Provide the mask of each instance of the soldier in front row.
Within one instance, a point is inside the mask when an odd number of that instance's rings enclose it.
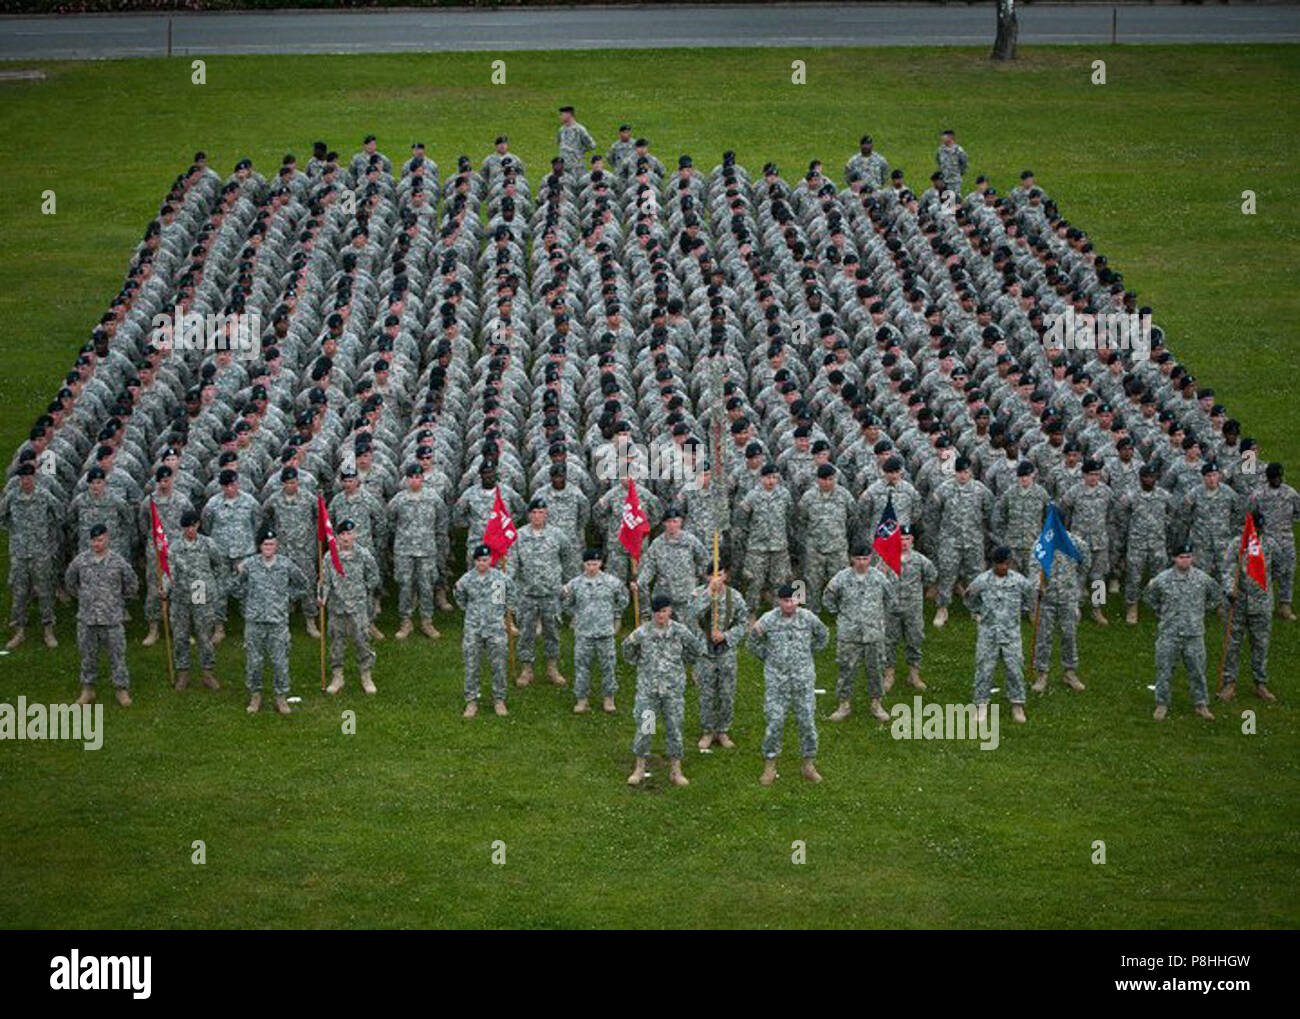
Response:
[[[838,672],[836,709],[828,718],[832,721],[841,721],[850,715],[853,690],[860,665],[865,668],[871,715],[879,721],[888,721],[890,716],[882,707],[882,654],[885,638],[885,619],[896,598],[895,586],[883,571],[872,566],[872,549],[864,545],[854,548],[850,566],[837,572],[825,587],[824,602],[827,609],[838,616],[836,658]]]
[[[894,684],[897,649],[900,639],[904,642],[909,685],[920,692],[927,688],[920,674],[924,636],[924,598],[926,589],[937,582],[937,569],[933,562],[914,547],[915,537],[911,526],[902,526],[900,568],[896,597],[892,605],[887,606],[885,634],[883,692],[888,695]]]
[[[517,530],[517,538],[508,561],[508,571],[518,586],[516,620],[520,633],[519,655],[525,661],[515,682],[522,688],[533,681],[537,629],[542,633],[547,679],[556,686],[564,686],[567,679],[559,672],[560,638],[559,630],[561,588],[565,580],[565,564],[572,556],[572,536],[548,524],[548,507],[545,498],[538,496],[529,504],[528,525]]]
[[[257,536],[257,554],[238,563],[232,585],[232,593],[242,602],[245,628],[246,684],[250,697],[246,711],[255,715],[261,708],[265,666],[268,660],[273,672],[274,709],[281,715],[291,714],[288,699],[290,688],[289,659],[289,621],[291,604],[302,599],[309,588],[308,578],[288,556],[278,555],[277,533],[273,527],[264,524]]]
[[[356,543],[356,525],[351,519],[339,521],[337,529],[341,575],[330,562],[324,562],[319,584],[318,603],[327,607],[330,648],[331,680],[325,691],[330,694],[337,694],[344,687],[344,666],[347,641],[352,640],[362,688],[367,695],[377,692],[372,677],[372,668],[376,658],[369,641],[370,610],[372,599],[380,585],[380,574],[377,560],[368,550]]]
[[[491,685],[495,713],[499,716],[509,715],[506,705],[508,644],[504,616],[515,607],[515,582],[501,570],[492,569],[492,549],[485,544],[480,544],[473,549],[471,568],[456,581],[453,591],[455,601],[464,613],[462,649],[465,665],[464,709],[462,717],[473,718],[477,715],[483,656],[486,652],[491,672]]]
[[[1011,703],[1013,721],[1025,722],[1024,704],[1026,695],[1023,672],[1023,651],[1020,616],[1032,609],[1035,587],[1027,577],[1010,569],[1012,554],[1007,546],[999,546],[993,553],[993,568],[978,575],[964,595],[964,602],[977,623],[976,662],[973,699],[977,709],[977,720],[982,724],[987,716],[993,676],[999,660],[1003,661],[1007,696]]]
[[[1171,697],[1171,677],[1176,662],[1181,658],[1187,669],[1189,693],[1195,706],[1196,714],[1207,720],[1214,720],[1208,706],[1204,618],[1207,609],[1220,606],[1223,599],[1219,586],[1211,576],[1193,565],[1194,554],[1190,543],[1177,548],[1172,566],[1159,573],[1147,586],[1142,598],[1157,612],[1159,619],[1155,646],[1156,668],[1156,706],[1153,717],[1159,722],[1166,717]]]
[[[704,641],[704,651],[695,666],[695,677],[699,687],[699,710],[702,733],[698,745],[700,750],[708,750],[714,741],[724,748],[731,749],[735,745],[728,733],[734,718],[734,705],[737,683],[737,651],[748,627],[748,608],[740,592],[729,585],[729,564],[720,558],[717,571],[710,574],[708,582],[695,590],[690,603],[690,619],[707,636]]]
[[[1036,678],[1031,688],[1036,694],[1046,691],[1055,630],[1060,630],[1060,657],[1064,672],[1063,682],[1072,690],[1080,692],[1086,688],[1077,675],[1078,662],[1077,631],[1081,576],[1086,576],[1092,563],[1093,550],[1082,535],[1067,530],[1068,536],[1081,557],[1078,562],[1058,548],[1050,567],[1050,577],[1045,583],[1039,580],[1040,592],[1039,623],[1033,655]],[[1037,572],[1041,574],[1041,567],[1036,563]]]
[[[631,785],[639,785],[646,776],[646,765],[654,734],[660,724],[664,727],[669,761],[669,779],[674,785],[685,786],[690,783],[682,772],[684,705],[686,666],[698,658],[704,649],[700,636],[690,627],[672,618],[672,601],[665,595],[656,595],[651,603],[652,617],[623,640],[623,658],[636,668],[636,694],[634,712],[636,734],[633,741],[634,769],[627,781]]]
[[[215,621],[214,605],[220,601],[220,578],[224,575],[225,559],[212,538],[200,533],[201,513],[189,508],[180,517],[180,535],[169,547],[170,581],[164,576],[163,589],[169,595],[168,612],[173,642],[173,662],[176,673],[175,690],[186,690],[189,682],[191,633],[197,642],[203,687],[216,691],[221,686],[215,676],[215,651],[213,640]]]
[[[1241,552],[1239,541],[1231,540],[1225,547],[1221,572],[1225,594],[1231,606],[1231,618],[1219,696],[1223,701],[1230,701],[1235,697],[1239,658],[1245,638],[1249,634],[1251,645],[1251,669],[1256,696],[1270,702],[1277,700],[1268,687],[1268,655],[1271,636],[1275,579],[1270,565],[1278,560],[1271,536],[1259,535],[1265,570],[1265,584],[1262,588],[1236,561]]]
[[[614,713],[617,688],[615,635],[619,619],[629,601],[628,590],[622,581],[602,569],[603,559],[599,549],[589,548],[583,554],[582,573],[561,587],[561,605],[571,617],[574,633],[574,714],[589,713],[591,663],[593,658],[599,663],[602,682],[603,709],[608,713]]]
[[[57,533],[62,523],[61,505],[54,494],[36,484],[36,466],[28,461],[17,469],[18,484],[0,496],[0,525],[9,530],[10,584],[12,590],[11,627],[14,633],[5,648],[12,651],[24,642],[29,598],[34,594],[38,600],[46,647],[58,647],[54,632],[54,568],[50,548],[51,535]]]
[[[759,784],[770,786],[777,777],[776,762],[781,753],[786,714],[793,707],[799,733],[803,775],[810,781],[819,783],[822,779],[815,766],[818,738],[815,720],[815,671],[814,656],[829,644],[829,630],[816,615],[796,603],[794,587],[787,583],[777,588],[778,607],[766,612],[749,630],[749,648],[764,664],[764,709],[766,724],[762,747],[765,764]]]
[[[108,653],[117,703],[123,707],[131,706],[130,678],[126,662],[126,641],[123,620],[125,602],[137,594],[139,583],[133,569],[122,556],[110,547],[111,535],[103,523],[92,526],[90,533],[91,547],[75,556],[65,571],[64,586],[78,601],[77,637],[81,658],[81,692],[76,703],[83,706],[96,700],[95,686],[98,668],[98,656],[101,648]]]

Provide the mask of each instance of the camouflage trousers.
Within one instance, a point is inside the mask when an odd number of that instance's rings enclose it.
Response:
[[[815,613],[821,612],[823,593],[828,582],[837,572],[848,565],[847,550],[839,549],[828,551],[807,549],[803,557],[803,579],[806,585],[807,593],[806,607]]]
[[[990,700],[993,677],[999,660],[1004,664],[1006,697],[1013,704],[1024,704],[1026,697],[1023,670],[1023,647],[1019,638],[1009,641],[1002,641],[987,633],[981,632],[977,635],[976,650],[976,662],[973,700],[975,704],[986,704]]]
[[[520,595],[515,611],[515,621],[520,632],[518,650],[520,660],[526,663],[536,654],[536,629],[539,619],[541,624],[544,652],[547,660],[559,659],[560,651],[560,608],[557,581],[556,593],[544,595],[524,594]]]
[[[1089,545],[1091,556],[1091,561],[1086,576],[1081,576],[1080,580],[1088,590],[1084,594],[1090,594],[1090,590],[1098,580],[1105,581],[1110,574],[1110,565],[1111,561],[1110,548],[1106,540],[1106,534],[1099,538],[1091,539]],[[1032,576],[1027,572],[1025,576]]]
[[[82,685],[94,686],[97,679],[99,654],[101,650],[108,655],[113,686],[125,689],[131,685],[126,660],[126,641],[124,627],[121,623],[109,625],[101,625],[86,623],[79,620],[77,626],[77,640],[81,657],[80,680]]]
[[[218,623],[224,626],[228,618],[229,596],[233,584],[238,575],[237,566],[247,557],[225,558],[222,565],[222,573],[216,578],[218,590],[212,602],[215,606],[214,610]]]
[[[1206,649],[1203,635],[1187,636],[1158,633],[1155,644],[1156,672],[1156,684],[1155,698],[1157,704],[1168,705],[1171,699],[1171,679],[1174,668],[1180,660],[1187,669],[1189,695],[1195,705],[1207,704],[1208,698],[1206,683]]]
[[[811,667],[788,670],[766,665],[765,670],[764,711],[766,723],[762,744],[762,753],[765,758],[773,759],[781,755],[787,712],[793,709],[798,730],[801,758],[808,759],[815,757],[818,749],[818,737],[815,720],[815,670]]]
[[[841,639],[837,639],[836,660],[838,673],[837,684],[837,701],[851,701],[859,668],[864,668],[866,673],[868,697],[874,701],[883,697],[881,655],[882,649],[881,643],[877,641],[864,642]]]
[[[885,665],[893,665],[896,659],[898,645],[901,639],[905,644],[905,660],[907,664],[919,666],[922,661],[922,647],[924,639],[924,628],[923,605],[918,604],[915,608],[901,610],[885,610],[885,645],[882,657]]]
[[[9,583],[12,590],[11,625],[17,627],[26,625],[29,601],[34,594],[39,604],[41,624],[48,625],[54,624],[54,574],[52,560],[48,555],[25,557],[16,557],[11,561]]]
[[[159,585],[157,559],[151,542],[146,551],[145,564],[146,595],[144,601],[144,616],[148,622],[156,624],[160,622],[162,617],[161,596]]]
[[[479,700],[480,695],[482,666],[485,656],[491,672],[491,689],[494,700],[505,701],[507,690],[507,666],[508,644],[505,629],[501,629],[488,633],[474,633],[467,629],[462,638],[462,651],[465,663],[465,678],[464,697],[466,702]]]
[[[630,574],[630,558],[621,543],[615,539],[608,542],[606,548],[606,555],[607,559],[605,571],[623,581],[628,581]]]
[[[215,651],[212,641],[215,619],[211,606],[206,603],[193,603],[184,598],[173,596],[168,605],[169,619],[173,642],[173,661],[175,669],[187,671],[190,667],[190,639],[192,633],[198,645],[200,665],[204,670],[215,667]]]
[[[661,724],[664,729],[667,747],[667,756],[671,759],[680,759],[683,755],[684,685],[672,687],[665,693],[659,694],[638,684],[635,700],[633,716],[636,724],[636,732],[632,745],[634,757],[643,758],[649,756],[655,733]]]
[[[418,607],[422,618],[432,619],[435,606],[434,593],[438,575],[436,556],[415,556],[407,554],[394,554],[394,575],[399,588],[398,607],[399,615],[403,618],[409,618]]]
[[[1032,576],[1031,569],[1037,568],[1037,561],[1033,555],[1032,548],[1013,547],[1011,551],[1012,555],[1012,568],[1026,576]]]
[[[1049,670],[1055,631],[1059,629],[1061,666],[1071,670],[1078,667],[1076,602],[1072,599],[1056,597],[1042,599],[1036,644],[1034,651],[1034,670],[1043,674]]]
[[[1168,565],[1169,557],[1165,548],[1162,544],[1154,546],[1130,546],[1126,551],[1126,572],[1125,595],[1126,605],[1138,604],[1144,575],[1154,577]]]
[[[245,619],[246,685],[249,692],[260,692],[264,685],[264,669],[269,663],[273,673],[273,691],[278,696],[286,696],[290,691],[289,658],[290,635],[288,623],[250,621]]]
[[[319,614],[319,606],[316,598],[317,582],[317,558],[314,552],[310,553],[295,550],[289,557],[294,564],[301,570],[307,581],[306,592],[300,599],[300,606],[304,616],[309,619],[316,619]]]
[[[1225,659],[1223,679],[1224,684],[1235,683],[1238,671],[1240,653],[1245,639],[1249,635],[1251,646],[1251,671],[1255,685],[1268,685],[1267,671],[1272,619],[1271,614],[1234,612]]]
[[[791,564],[788,549],[772,550],[759,550],[751,547],[747,551],[744,563],[744,575],[747,585],[745,599],[752,612],[758,613],[764,588],[770,586],[774,595],[777,588],[791,579]]]
[[[1216,580],[1221,581],[1223,577],[1221,553],[1231,540],[1231,536],[1224,536],[1220,541],[1217,536],[1209,540],[1193,539],[1192,545],[1195,565]]]
[[[593,659],[598,663],[602,681],[602,696],[613,696],[617,691],[615,638],[612,634],[599,636],[574,635],[574,691],[576,700],[587,699],[590,693],[591,667]]]
[[[707,733],[721,733],[729,731],[734,717],[734,705],[737,686],[737,654],[734,649],[719,653],[709,653],[698,658],[694,667],[694,677],[699,686],[699,710],[701,731]]]
[[[370,621],[368,617],[330,606],[328,610],[328,621],[331,669],[340,669],[344,667],[347,645],[349,641],[353,644],[356,663],[360,671],[367,671],[373,666],[376,656],[370,645],[368,629]]]
[[[937,593],[936,600],[939,607],[951,604],[953,588],[958,580],[968,583],[984,569],[984,557],[982,544],[960,544],[951,538],[940,538],[937,554]]]
[[[1271,561],[1271,575],[1276,587],[1278,602],[1290,604],[1292,600],[1294,580],[1296,572],[1296,550],[1293,540],[1279,541],[1275,537]]]

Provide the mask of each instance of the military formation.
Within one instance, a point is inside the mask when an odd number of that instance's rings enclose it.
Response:
[[[565,620],[574,633],[573,713],[617,709],[619,655],[636,672],[632,784],[640,784],[661,731],[673,784],[683,785],[685,687],[699,686],[700,749],[731,748],[740,645],[763,661],[765,785],[776,779],[787,714],[793,714],[804,776],[818,782],[814,658],[835,636],[836,722],[846,719],[864,682],[869,714],[884,722],[900,653],[910,687],[920,692],[926,626],[944,627],[959,599],[977,621],[973,700],[985,712],[999,663],[1016,722],[1027,717],[1022,624],[1034,618],[1033,691],[1045,691],[1058,641],[1063,684],[1081,692],[1077,626],[1138,622],[1143,604],[1157,614],[1155,718],[1169,710],[1174,667],[1185,666],[1193,708],[1209,718],[1204,616],[1223,606],[1231,615],[1221,697],[1232,698],[1247,636],[1254,690],[1269,701],[1268,646],[1274,615],[1291,621],[1298,494],[1151,326],[1146,345],[1064,342],[1052,325],[1063,316],[1150,316],[1118,272],[1027,171],[1005,195],[982,175],[968,188],[968,156],[952,131],[942,132],[928,186],[917,190],[866,135],[838,177],[818,159],[792,175],[770,162],[751,172],[729,150],[708,170],[685,154],[665,162],[625,123],[604,153],[568,105],[559,111],[555,159],[530,171],[501,134],[486,157],[440,166],[421,141],[399,165],[369,135],[349,158],[318,141],[304,167],[290,155],[267,177],[245,158],[223,179],[201,153],[176,177],[131,259],[125,281],[10,464],[0,517],[10,536],[11,652],[24,643],[33,610],[51,647],[59,603],[77,599],[82,702],[93,699],[101,650],[121,704],[130,705],[124,621],[142,587],[146,646],[170,634],[176,689],[187,689],[196,655],[202,688],[219,689],[215,654],[240,603],[249,712],[259,712],[268,668],[276,712],[290,713],[290,622],[329,642],[330,695],[345,689],[349,647],[362,690],[372,695],[384,603],[397,613],[391,640],[440,639],[435,613],[463,612],[464,716],[476,716],[486,669],[495,713],[506,716],[509,684],[569,684],[559,665]],[[1267,591],[1241,572],[1237,545],[1248,512],[1262,535],[1270,578]],[[1032,551],[1054,504],[1079,556],[1057,555],[1049,578]],[[636,556],[625,547],[630,483],[651,531]],[[193,344],[161,324],[186,316],[207,324],[206,343]],[[872,546],[895,527],[902,547],[896,572]],[[503,508],[512,539],[503,556],[485,538]],[[338,569],[320,544],[323,505],[337,537]]]

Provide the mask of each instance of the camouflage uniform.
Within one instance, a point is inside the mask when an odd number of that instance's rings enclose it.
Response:
[[[1241,498],[1228,485],[1220,483],[1213,491],[1204,485],[1191,489],[1184,498],[1185,506],[1184,512],[1189,521],[1189,537],[1197,561],[1205,564],[1204,570],[1217,578],[1222,561],[1221,550],[1239,531],[1237,527]]]
[[[529,525],[518,529],[516,541],[507,558],[507,569],[517,586],[516,623],[521,635],[520,656],[526,663],[535,647],[536,624],[540,618],[545,656],[548,661],[558,660],[560,653],[559,625],[561,590],[564,580],[564,564],[572,558],[572,538],[549,524],[538,530]]]
[[[417,494],[408,489],[397,492],[388,503],[388,517],[393,540],[394,573],[399,587],[399,615],[404,619],[410,617],[418,606],[423,619],[432,619],[435,607],[434,594],[440,564],[448,553],[447,511],[443,500],[426,486]]]
[[[491,687],[494,700],[504,701],[507,693],[507,661],[508,643],[504,621],[505,613],[514,609],[515,583],[503,570],[491,569],[482,575],[472,566],[456,583],[453,592],[455,603],[465,612],[462,645],[465,668],[464,698],[467,703],[480,699],[482,657],[486,654],[491,671]]]
[[[897,592],[889,577],[874,566],[869,566],[861,575],[850,567],[837,572],[825,589],[826,608],[838,616],[836,654],[838,673],[837,700],[842,703],[851,700],[859,666],[865,666],[868,695],[871,700],[879,700],[883,695],[881,667],[886,615],[895,602]]]
[[[684,530],[674,539],[664,532],[649,544],[641,560],[638,576],[642,605],[642,620],[649,617],[651,595],[663,594],[672,600],[673,618],[691,626],[689,606],[697,580],[709,566],[709,553],[698,537]]]
[[[849,546],[849,530],[855,516],[856,504],[848,490],[837,484],[826,494],[814,482],[798,502],[796,530],[804,547],[802,575],[806,585],[808,608],[815,613],[821,610],[822,594],[830,578],[847,566]]]
[[[702,639],[692,628],[671,618],[666,627],[661,627],[653,619],[642,624],[623,640],[623,660],[636,667],[636,695],[634,709],[636,732],[632,746],[634,757],[643,758],[649,755],[654,734],[660,722],[664,725],[667,744],[667,755],[671,760],[683,757],[683,732],[685,677],[685,666],[698,658],[704,651]]]
[[[255,534],[261,523],[261,507],[252,495],[241,491],[234,501],[226,500],[224,493],[219,492],[208,500],[202,512],[203,531],[213,539],[224,558],[223,575],[219,578],[221,595],[215,609],[218,622],[223,626],[228,617],[228,596],[233,593],[238,564],[256,552]]]
[[[899,590],[892,604],[886,606],[885,647],[883,657],[885,666],[892,666],[896,658],[897,647],[901,638],[905,643],[905,661],[909,666],[921,664],[924,635],[924,589],[937,581],[937,569],[929,558],[914,549],[902,557],[900,575],[896,582]]]
[[[764,614],[749,635],[749,649],[763,662],[765,683],[764,708],[766,724],[762,747],[763,757],[773,759],[781,754],[786,714],[792,705],[799,731],[801,756],[806,760],[816,756],[818,741],[815,719],[815,671],[814,656],[829,644],[829,631],[817,616],[800,606],[790,617],[785,617],[778,606]]]
[[[983,572],[972,582],[965,595],[964,602],[977,621],[976,664],[973,699],[976,704],[985,704],[990,700],[993,676],[999,659],[1003,662],[1006,676],[1006,691],[1011,704],[1024,704],[1025,688],[1023,673],[1023,650],[1019,615],[1031,608],[1035,591],[1033,583],[1012,569],[1005,577],[998,577],[992,569]]]
[[[1166,567],[1169,559],[1167,539],[1172,497],[1166,490],[1157,487],[1150,491],[1135,489],[1121,497],[1121,510],[1127,517],[1126,568],[1126,581],[1125,596],[1127,605],[1136,605],[1139,599],[1142,577],[1147,572],[1153,577]]]
[[[615,634],[618,620],[628,603],[629,597],[626,585],[616,577],[602,571],[593,579],[583,574],[573,578],[563,587],[561,599],[563,608],[571,617],[574,630],[574,693],[578,700],[586,699],[590,692],[591,661],[594,657],[599,664],[602,681],[602,696],[612,697],[617,691]]]
[[[972,479],[963,484],[956,478],[950,478],[939,485],[930,500],[930,520],[926,523],[927,530],[938,535],[937,563],[938,575],[937,604],[946,607],[951,601],[953,588],[959,577],[972,577],[984,568],[984,529],[992,508],[992,494],[981,482]]]
[[[215,619],[213,606],[222,600],[220,584],[224,563],[223,556],[210,537],[200,534],[191,542],[182,533],[177,540],[169,544],[169,562],[171,577],[168,607],[173,643],[173,659],[176,670],[187,671],[190,667],[190,638],[192,632],[197,642],[201,669],[209,670],[215,667],[215,652],[212,640]]]
[[[1223,600],[1220,588],[1209,574],[1193,566],[1184,573],[1175,567],[1166,568],[1150,582],[1144,592],[1143,599],[1158,612],[1159,618],[1155,647],[1156,665],[1156,703],[1168,706],[1171,696],[1171,675],[1180,658],[1187,668],[1189,692],[1195,705],[1205,705],[1208,699],[1206,684],[1206,654],[1204,638],[1204,616],[1207,609],[1218,606]]]
[[[1089,585],[1095,585],[1098,580],[1104,581],[1109,571],[1110,562],[1108,521],[1113,499],[1111,489],[1102,481],[1091,487],[1082,481],[1073,485],[1063,496],[1062,505],[1068,530],[1082,538],[1090,550],[1089,567],[1079,571],[1080,582],[1086,579]]]
[[[1077,613],[1080,589],[1080,576],[1087,575],[1091,559],[1091,554],[1087,541],[1073,531],[1066,532],[1082,558],[1077,564],[1073,558],[1058,550],[1051,565],[1051,574],[1045,586],[1039,579],[1040,591],[1039,624],[1034,652],[1034,670],[1039,673],[1047,672],[1050,665],[1054,631],[1059,628],[1061,635],[1061,664],[1064,669],[1075,669],[1078,665],[1077,636]],[[1036,577],[1042,577],[1042,571],[1036,560]]]
[[[77,636],[81,659],[80,681],[83,686],[94,686],[97,678],[98,655],[101,648],[108,653],[114,687],[127,690],[131,684],[126,662],[126,646],[123,622],[124,604],[138,593],[138,578],[125,559],[110,548],[101,558],[90,549],[75,556],[65,572],[64,586],[78,601]]]
[[[724,733],[729,731],[734,715],[734,704],[737,682],[737,651],[744,638],[748,619],[748,610],[742,594],[728,584],[718,596],[718,627],[724,635],[723,643],[715,645],[711,638],[713,623],[713,600],[707,583],[696,588],[690,602],[689,613],[692,624],[700,628],[704,644],[704,652],[695,666],[694,675],[699,687],[699,708],[701,731],[707,733]]]
[[[354,643],[357,666],[363,672],[372,668],[376,657],[369,643],[369,631],[371,596],[380,586],[380,575],[377,561],[368,549],[354,544],[353,550],[339,549],[339,557],[343,570],[341,577],[330,560],[325,562],[321,584],[321,597],[326,601],[330,641],[330,663],[333,670],[343,669],[348,639]]]
[[[289,613],[292,602],[303,598],[308,588],[307,578],[289,557],[277,554],[268,563],[260,554],[246,559],[236,571],[231,593],[242,601],[245,624],[246,685],[250,693],[260,693],[264,684],[263,670],[268,659],[273,671],[273,688],[276,696],[287,696],[290,688],[289,663]]]
[[[961,146],[954,143],[952,146],[941,145],[936,152],[936,162],[937,168],[942,177],[942,181],[944,188],[952,190],[958,200],[961,196],[962,177],[968,168],[968,155]]]
[[[301,489],[291,497],[282,489],[269,497],[263,505],[264,519],[274,523],[278,540],[278,553],[289,557],[307,580],[308,588],[301,601],[302,613],[309,619],[314,619],[318,608],[314,596],[317,585],[318,535],[316,521],[317,497]]]
[[[992,530],[997,540],[1012,550],[1012,567],[1028,577],[1036,566],[1032,553],[1032,549],[1042,530],[1049,498],[1045,489],[1037,481],[1025,488],[1013,481],[995,500]]]
[[[1296,570],[1296,553],[1293,524],[1300,513],[1300,496],[1292,486],[1283,482],[1276,489],[1267,483],[1255,489],[1249,498],[1249,509],[1262,511],[1263,526],[1267,531],[1272,550],[1270,566],[1271,574],[1277,586],[1277,601],[1286,604],[1292,603],[1294,578]]]
[[[770,584],[773,589],[790,580],[791,568],[789,545],[793,506],[792,498],[787,488],[780,484],[769,492],[760,486],[753,489],[740,502],[739,513],[746,523],[744,574],[747,585],[747,600],[751,611],[757,612],[765,584]]]
[[[157,492],[144,498],[139,509],[140,532],[145,536],[145,569],[146,591],[144,614],[149,623],[159,623],[162,609],[159,587],[159,570],[152,535],[151,501],[156,505],[158,516],[169,545],[176,544],[181,534],[180,519],[184,513],[192,509],[190,501],[174,487],[170,495],[164,496]]]
[[[9,530],[10,584],[12,591],[11,627],[25,627],[29,600],[33,593],[38,600],[42,625],[54,624],[54,570],[49,537],[61,527],[62,511],[58,499],[46,489],[38,487],[28,494],[16,485],[0,498],[0,525]]]
[[[566,172],[582,172],[586,153],[594,151],[596,147],[595,143],[587,129],[576,120],[568,124],[562,124],[557,131],[557,146],[560,157],[564,159]]]
[[[1224,659],[1223,685],[1235,684],[1241,647],[1248,633],[1251,641],[1251,671],[1256,686],[1268,686],[1267,672],[1274,598],[1272,579],[1267,572],[1273,551],[1271,539],[1262,539],[1267,585],[1264,589],[1245,572],[1244,560],[1239,578],[1236,571],[1240,542],[1233,540],[1228,543],[1221,561],[1221,571],[1225,595],[1231,597],[1236,585],[1236,597],[1233,603],[1227,649]]]

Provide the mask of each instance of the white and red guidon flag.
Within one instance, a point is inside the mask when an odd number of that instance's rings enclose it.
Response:
[[[622,509],[622,521],[618,536],[619,541],[633,560],[638,562],[645,536],[650,532],[650,525],[642,509],[634,480],[629,479],[627,495]]]
[[[151,496],[150,501],[152,536],[156,551],[159,567],[163,574],[170,578],[169,559],[169,543],[153,498]]]
[[[516,541],[517,535],[515,527],[502,498],[498,486],[495,492],[494,505],[483,534],[482,542],[492,550],[491,562],[494,567],[506,554],[510,546]]]
[[[334,531],[323,496],[318,493],[318,541],[328,549],[332,564],[339,575],[343,577],[344,573],[339,556]]]
[[[1245,569],[1248,576],[1252,579],[1264,590],[1268,590],[1268,578],[1266,557],[1251,513],[1246,513],[1241,543],[1241,553],[1245,558]]]

